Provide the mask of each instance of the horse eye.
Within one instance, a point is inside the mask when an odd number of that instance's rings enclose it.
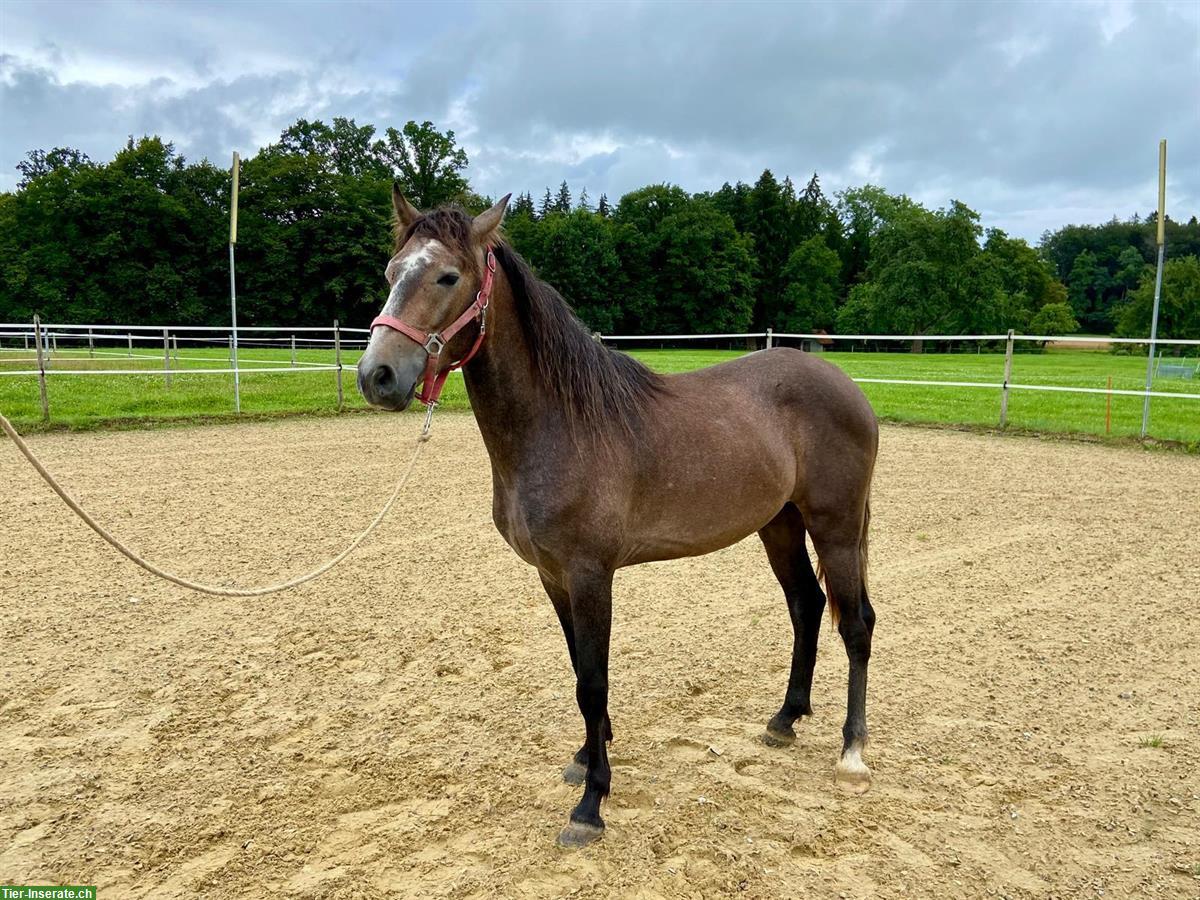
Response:
[[[456,273],[450,272],[441,276],[438,280],[437,284],[449,287],[455,285],[458,281],[460,276]]]

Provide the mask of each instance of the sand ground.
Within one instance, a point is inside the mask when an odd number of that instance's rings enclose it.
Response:
[[[872,595],[879,616],[868,701],[875,788],[861,799],[840,796],[832,782],[844,708],[846,659],[835,630],[825,625],[814,687],[814,712],[791,749],[768,749],[758,738],[782,698],[792,637],[784,604],[756,538],[708,557],[626,570],[617,575],[610,707],[616,736],[606,838],[578,853],[553,843],[577,794],[558,775],[582,736],[563,639],[536,577],[491,528],[488,460],[470,416],[445,414],[406,498],[374,539],[336,573],[294,592],[253,601],[204,598],[152,579],[126,563],[76,521],[7,444],[0,457],[0,883],[95,883],[104,899],[131,897],[1048,897],[1200,896],[1200,461],[1192,455],[885,426],[873,502]],[[37,436],[31,444],[94,511],[147,553],[191,576],[255,583],[296,572],[330,555],[373,515],[411,444],[415,418],[369,417],[140,432]]]

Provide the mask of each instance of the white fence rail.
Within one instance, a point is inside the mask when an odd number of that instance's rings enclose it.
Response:
[[[239,348],[291,349],[289,360],[244,357],[235,364],[231,353],[217,356],[184,355],[183,362],[228,363],[223,367],[181,368],[178,345],[181,341],[201,349],[222,347],[231,342],[232,330],[229,326],[174,326],[38,323],[0,323],[0,377],[38,377],[43,397],[43,417],[49,420],[46,379],[60,375],[83,376],[161,375],[169,386],[172,375],[216,375],[303,372],[335,372],[337,395],[341,403],[343,371],[357,366],[343,361],[341,350],[365,348],[370,329],[333,326],[238,326]],[[1005,342],[1005,376],[994,382],[865,377],[854,377],[858,383],[945,388],[996,390],[1001,391],[1000,425],[1006,425],[1008,391],[1033,391],[1192,400],[1200,401],[1200,393],[1143,389],[1129,389],[1018,383],[1011,379],[1014,346],[1023,343],[1055,343],[1119,345],[1149,345],[1149,338],[1135,338],[1005,334],[937,335],[832,334],[779,332],[769,329],[762,332],[738,332],[707,334],[596,335],[597,340],[607,343],[753,341],[756,346],[773,347],[780,341],[798,341],[821,345],[833,342],[910,344],[914,342],[976,344]],[[55,359],[77,359],[82,352],[90,358],[162,360],[162,368],[64,368],[54,364]],[[37,368],[8,369],[5,365],[14,352],[37,358]],[[297,351],[333,351],[336,359],[330,363],[299,359]],[[1200,339],[1157,339],[1159,346],[1200,347]],[[164,348],[162,353],[147,353],[146,343]],[[114,342],[124,345],[122,349],[102,345]]]

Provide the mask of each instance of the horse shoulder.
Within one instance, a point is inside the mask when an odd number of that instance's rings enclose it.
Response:
[[[614,526],[615,517],[611,510],[613,494],[606,489],[604,477],[584,468],[581,463],[570,465],[544,460],[537,465],[528,466],[506,478],[494,477],[493,520],[499,532],[523,560],[546,569],[548,560],[591,555],[601,558],[614,551],[605,546],[605,536],[620,533]]]

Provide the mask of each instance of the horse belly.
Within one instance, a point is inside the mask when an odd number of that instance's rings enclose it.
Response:
[[[719,478],[696,481],[671,479],[658,489],[640,494],[635,500],[626,556],[630,564],[706,554],[734,544],[766,525],[790,499],[792,484],[785,473],[764,470],[753,473],[750,478]]]

